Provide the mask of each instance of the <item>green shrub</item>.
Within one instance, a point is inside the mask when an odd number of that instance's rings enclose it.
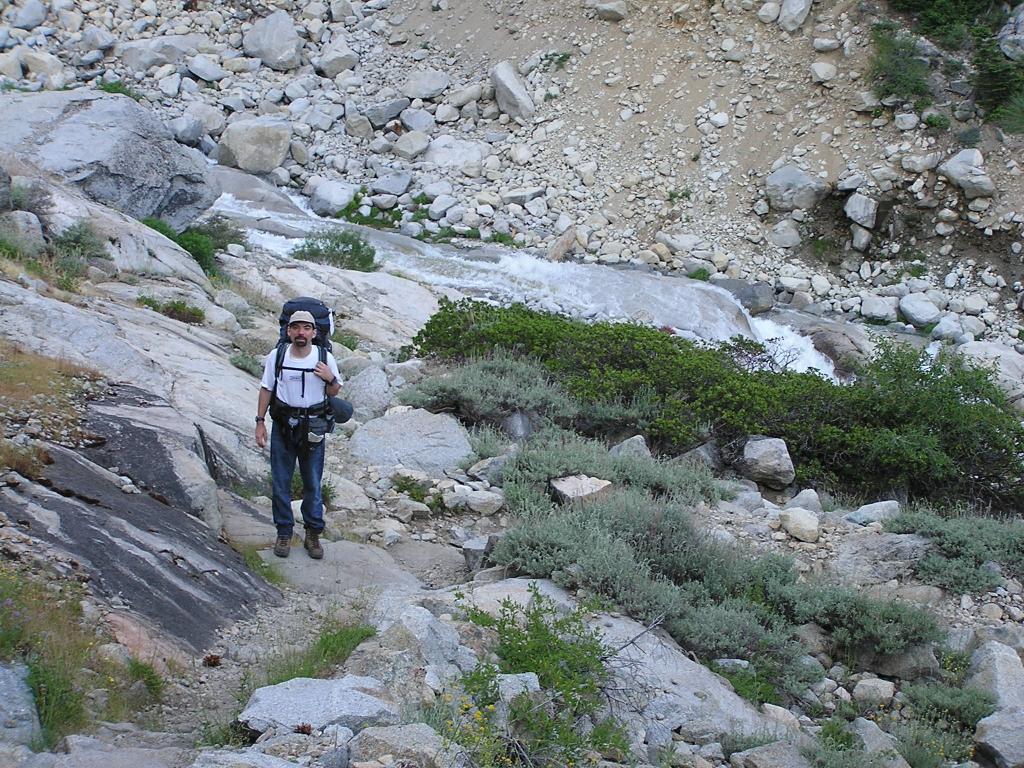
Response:
[[[344,662],[361,642],[375,635],[375,630],[371,627],[363,625],[344,625],[329,621],[321,630],[312,644],[303,652],[297,654],[291,653],[274,658],[267,666],[264,685],[274,685],[296,678],[312,678],[325,676]]]
[[[968,687],[934,684],[910,684],[903,687],[902,692],[906,696],[912,715],[915,719],[928,722],[945,724],[948,728],[968,734],[973,733],[978,721],[995,711],[996,699],[990,692]]]
[[[875,85],[875,92],[881,97],[894,95],[906,101],[914,101],[930,94],[927,80],[929,72],[928,64],[919,58],[914,40],[900,33],[897,26],[891,23],[876,24],[872,31],[872,38],[875,48],[870,69],[870,76]]]
[[[606,663],[615,653],[602,642],[601,633],[587,625],[588,608],[584,605],[566,614],[534,584],[530,586],[531,597],[525,608],[507,598],[501,603],[497,617],[465,605],[467,618],[475,624],[494,631],[496,664],[482,661],[462,678],[462,687],[469,698],[462,710],[463,717],[450,720],[449,732],[456,741],[490,753],[495,742],[504,743],[506,753],[520,756],[521,764],[573,765],[596,753],[625,755],[628,745],[624,732],[603,714],[606,710],[604,691],[612,679]],[[497,674],[536,673],[542,691],[539,696],[519,696],[508,705],[507,724],[499,730]],[[590,720],[592,729],[578,728],[581,719]]]
[[[489,424],[495,426],[512,413],[520,411],[562,424],[570,423],[576,415],[579,406],[552,379],[551,375],[538,363],[527,359],[518,359],[503,353],[497,353],[492,357],[468,362],[438,376],[428,378],[402,393],[402,403],[437,411],[454,411],[462,420],[471,424]]]
[[[357,233],[334,229],[324,229],[309,236],[290,253],[293,258],[325,264],[344,269],[370,272],[378,269],[375,260],[376,251]]]
[[[949,116],[939,113],[933,113],[926,116],[924,122],[927,128],[936,131],[941,131],[948,130],[951,124]]]
[[[1024,134],[1024,92],[1017,92],[996,110],[993,116],[996,123],[1006,132],[1012,134]]]
[[[285,579],[281,571],[272,564],[267,562],[260,556],[258,547],[252,546],[248,546],[241,549],[241,553],[246,566],[250,570],[259,575],[270,584],[279,585],[284,583]]]
[[[214,250],[221,251],[231,244],[237,244],[247,248],[248,240],[245,231],[239,226],[230,220],[220,215],[216,215],[203,223],[191,226],[187,230],[204,236],[211,241]]]
[[[1010,102],[1014,97],[1024,94],[1024,65],[1007,58],[1000,48],[997,40],[989,29],[982,27],[974,29],[974,51],[972,59],[975,70],[973,81],[977,103],[997,116],[1000,107]]]
[[[942,517],[929,509],[906,511],[886,522],[887,530],[898,533],[916,533],[929,538],[937,551],[928,554],[915,565],[915,575],[923,581],[957,592],[977,592],[992,589],[1000,583],[1000,577],[984,565],[992,561],[1001,564],[1006,575],[1024,575],[1024,522],[1017,520],[1004,521],[974,516]]]
[[[469,428],[469,441],[474,454],[477,460],[499,456],[508,448],[508,441],[503,432],[487,425],[478,425]]]
[[[893,733],[897,738],[897,751],[910,764],[911,768],[940,768],[951,763],[956,763],[971,759],[973,755],[973,741],[970,735],[950,732],[926,723],[913,722],[909,724],[895,728]]]
[[[701,267],[687,275],[690,279],[707,282],[710,278],[711,274],[708,269]]]
[[[887,768],[891,763],[884,754],[874,753],[870,754],[853,748],[843,748],[830,741],[823,740],[802,750],[803,754],[813,768]]]
[[[27,211],[41,217],[49,211],[52,205],[52,197],[42,185],[35,183],[22,184],[18,183],[11,186],[11,205],[13,210]]]
[[[158,232],[174,242],[189,253],[199,265],[205,274],[212,276],[219,276],[219,270],[214,255],[215,250],[219,247],[213,235],[207,233],[203,227],[196,228],[190,227],[178,233],[166,222],[157,218],[143,218],[142,223]],[[215,226],[213,231],[221,233]]]
[[[263,362],[252,355],[243,352],[239,352],[231,355],[230,360],[231,364],[240,369],[258,378],[261,378],[264,370]]]
[[[357,336],[340,330],[335,330],[331,337],[332,343],[340,344],[342,346],[350,350],[354,350],[358,348],[359,340]]]
[[[738,450],[746,435],[757,434],[783,438],[796,463],[800,483],[816,482],[867,495],[901,490],[914,497],[979,499],[1007,509],[1024,502],[1024,429],[988,371],[977,369],[947,350],[934,357],[908,346],[880,344],[875,358],[861,370],[853,385],[838,385],[810,373],[744,369],[751,344],[706,348],[654,329],[623,323],[586,323],[517,306],[502,308],[469,301],[444,303],[414,340],[416,354],[462,360],[490,355],[498,349],[535,358],[582,407],[574,426],[598,435],[610,425],[587,417],[610,404],[637,403],[638,424],[653,447],[673,454],[688,450],[711,436],[727,449]]]
[[[713,663],[709,667],[715,672],[729,681],[737,695],[755,704],[767,703],[778,704],[781,699],[778,691],[773,683],[761,675],[753,665],[748,668],[725,668]]]
[[[205,314],[202,309],[195,307],[180,299],[161,302],[153,297],[141,296],[136,300],[139,305],[145,306],[173,319],[189,324],[202,324],[205,320]]]
[[[122,95],[126,96],[136,101],[140,101],[142,96],[128,86],[122,81],[112,81],[110,82],[103,82],[98,85],[97,89],[106,93]]]
[[[66,229],[52,240],[52,247],[57,254],[75,255],[83,259],[110,259],[104,240],[100,238],[90,224],[86,222],[79,222]]]

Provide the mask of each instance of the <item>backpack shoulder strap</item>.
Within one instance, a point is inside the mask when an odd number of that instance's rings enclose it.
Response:
[[[286,342],[279,342],[276,348],[274,385],[272,392],[272,400],[276,398],[276,391],[278,386],[278,382],[283,368],[283,363],[288,343]]]

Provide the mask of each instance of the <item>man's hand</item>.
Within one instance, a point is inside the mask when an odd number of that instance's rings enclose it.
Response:
[[[255,437],[257,445],[261,449],[265,447],[267,443],[267,430],[264,422],[257,422],[255,430]]]
[[[324,381],[329,383],[334,379],[334,375],[328,365],[322,362],[317,362],[313,373]]]

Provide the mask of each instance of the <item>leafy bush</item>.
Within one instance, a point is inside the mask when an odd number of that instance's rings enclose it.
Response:
[[[191,226],[187,230],[204,236],[212,242],[214,250],[224,250],[229,244],[237,244],[247,248],[248,240],[245,231],[239,226],[230,220],[220,215],[215,215],[203,223]]]
[[[851,590],[797,583],[792,562],[777,556],[755,557],[744,551],[713,542],[694,528],[689,515],[692,504],[713,496],[715,488],[703,471],[632,457],[612,457],[598,444],[553,429],[535,436],[509,461],[504,480],[506,500],[519,521],[496,546],[491,560],[535,577],[549,577],[566,587],[584,588],[609,599],[630,615],[644,621],[661,619],[676,641],[708,661],[725,656],[751,660],[756,677],[766,684],[753,691],[798,694],[819,674],[800,661],[805,652],[793,637],[793,625],[815,620],[831,632],[837,647],[850,651],[868,645],[889,653],[937,637],[935,625],[924,613],[901,604],[871,600]],[[551,478],[578,473],[609,479],[622,487],[582,504],[556,505],[546,489]]]
[[[924,121],[927,128],[936,131],[941,131],[948,130],[951,124],[951,120],[947,115],[939,113],[932,113],[927,116]]]
[[[472,751],[469,756],[476,764],[509,765],[512,761],[485,762],[495,752],[519,756],[519,764],[573,765],[596,753],[624,755],[629,746],[624,734],[614,722],[601,716],[605,710],[604,689],[612,681],[606,662],[614,654],[602,642],[601,633],[586,624],[588,609],[584,605],[566,614],[532,584],[529,604],[523,607],[507,598],[501,603],[497,617],[466,605],[466,617],[475,624],[496,632],[495,664],[482,661],[462,678],[462,686],[469,699],[462,706],[461,714],[447,720],[448,735]],[[497,674],[536,673],[541,689],[540,695],[521,695],[508,704],[499,702]],[[587,730],[578,727],[581,720],[588,719],[593,726]]]
[[[354,232],[332,229],[324,229],[309,236],[292,250],[291,256],[297,259],[332,265],[338,268],[368,272],[378,269],[375,262],[376,250],[360,236]]]
[[[53,239],[52,246],[58,254],[76,255],[83,259],[110,259],[104,240],[99,237],[88,222],[79,222],[67,228],[59,235]]]
[[[974,30],[974,51],[972,59],[975,70],[973,81],[977,103],[986,109],[997,114],[1000,107],[1010,102],[1016,96],[1024,96],[1024,65],[1007,58],[1000,48],[997,40],[990,30],[982,27]]]
[[[157,218],[143,218],[142,223],[171,240],[192,255],[206,275],[213,276],[219,275],[219,270],[214,257],[215,250],[223,246],[218,245],[213,236],[205,231],[203,227],[190,227],[178,233],[166,222]]]
[[[261,378],[264,370],[263,362],[253,355],[242,352],[239,352],[231,355],[230,360],[231,364],[240,369],[258,378]]]
[[[915,575],[923,581],[958,592],[977,592],[992,589],[1000,583],[1000,577],[985,565],[990,562],[1001,563],[1007,575],[1024,575],[1024,522],[1017,520],[1002,521],[978,517],[943,517],[927,509],[914,511],[906,511],[886,522],[887,530],[898,533],[915,533],[928,537],[938,551],[928,554],[916,564]]]
[[[503,433],[487,425],[479,425],[469,428],[469,441],[474,454],[478,460],[501,455],[507,449],[507,438]]]
[[[52,205],[52,198],[43,186],[35,183],[23,184],[19,183],[11,185],[11,209],[31,212],[38,216],[42,216],[48,212]]]
[[[575,426],[593,434],[603,434],[609,422],[590,418],[600,410],[636,403],[637,425],[656,448],[673,453],[685,451],[713,436],[727,452],[738,452],[746,435],[756,434],[784,438],[798,468],[798,478],[865,493],[905,491],[911,496],[976,498],[1006,509],[1024,502],[1024,428],[987,370],[976,369],[950,351],[931,357],[927,352],[893,344],[880,344],[875,358],[861,370],[854,385],[838,385],[810,373],[744,369],[734,348],[706,348],[651,328],[623,323],[587,323],[515,306],[502,308],[469,301],[445,302],[414,340],[416,353],[463,361],[502,350],[535,358],[581,406]]]
[[[957,48],[969,41],[968,32],[978,19],[988,13],[992,6],[988,0],[893,0],[893,7],[901,11],[913,13],[918,31],[947,48]]]
[[[484,424],[499,425],[503,419],[517,411],[533,414],[556,423],[565,424],[571,422],[576,415],[578,408],[574,400],[552,381],[552,377],[539,363],[526,359],[518,359],[504,353],[497,353],[489,358],[472,361],[440,375],[426,379],[400,395],[402,401],[407,404],[436,411],[453,411],[463,420],[473,425]]]
[[[949,764],[969,760],[973,755],[973,741],[970,735],[948,731],[930,724],[913,721],[907,725],[894,728],[894,734],[897,738],[897,750],[912,768],[940,768]]]
[[[928,82],[929,66],[918,56],[915,40],[900,33],[897,26],[891,22],[876,24],[872,31],[872,38],[875,49],[870,68],[870,76],[875,84],[875,92],[881,97],[893,95],[907,101],[914,101],[929,94]]]
[[[128,86],[122,81],[112,81],[110,82],[103,82],[98,85],[97,89],[109,94],[116,94],[126,96],[136,101],[140,101],[142,96]]]
[[[911,713],[915,719],[935,723],[945,723],[947,727],[967,733],[973,733],[978,721],[995,711],[995,697],[989,692],[969,687],[951,686],[940,684],[910,684],[903,687],[902,692],[907,698]]]
[[[203,310],[193,306],[182,300],[171,300],[162,302],[152,297],[140,296],[137,300],[138,304],[145,306],[173,319],[189,324],[202,324],[205,320],[205,314]]]
[[[993,116],[998,125],[1006,132],[1012,134],[1024,134],[1024,92],[1018,92],[1011,97],[995,111]]]

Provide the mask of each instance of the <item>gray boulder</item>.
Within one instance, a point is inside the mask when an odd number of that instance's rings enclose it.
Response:
[[[368,762],[384,755],[389,755],[405,764],[414,765],[420,768],[441,768],[440,758],[444,752],[444,740],[433,728],[423,722],[409,725],[365,728],[349,742],[350,760],[357,762]]]
[[[400,115],[402,111],[409,107],[411,103],[410,99],[404,97],[391,99],[365,107],[361,113],[369,120],[373,127],[378,129],[383,128],[386,124]]]
[[[772,488],[782,489],[795,479],[795,470],[785,442],[777,438],[751,438],[745,444],[742,457],[738,464],[737,468],[743,476]]]
[[[811,511],[819,515],[823,514],[823,509],[819,495],[814,489],[805,489],[784,504],[784,508],[799,507]]]
[[[646,443],[645,438],[641,435],[635,435],[613,446],[609,450],[609,454],[613,456],[627,456],[643,458],[651,458],[652,454]]]
[[[844,211],[849,219],[868,229],[873,229],[875,225],[878,207],[878,202],[872,198],[858,192],[856,192],[848,198],[844,206]]]
[[[206,750],[201,752],[189,768],[293,768],[297,763],[259,751],[256,747],[241,750],[224,748],[226,749]],[[147,762],[136,762],[124,767],[139,766],[144,765],[148,768],[162,768]],[[324,761],[319,764],[325,766],[334,765]],[[104,768],[116,768],[111,765]],[[63,766],[55,766],[55,768],[63,768]]]
[[[356,430],[349,442],[349,448],[351,455],[367,464],[388,467],[399,465],[424,472],[435,477],[441,476],[445,470],[456,466],[473,453],[465,430],[454,417],[443,414],[433,414],[420,408],[389,414],[366,423]]]
[[[243,36],[243,47],[247,56],[260,59],[264,65],[279,71],[286,71],[298,67],[301,62],[302,41],[297,32],[291,16],[285,10],[279,10],[253,24],[252,28]]]
[[[354,70],[359,61],[358,55],[350,49],[344,39],[338,37],[322,50],[321,54],[314,62],[315,69],[324,77],[332,79],[345,70]]]
[[[810,12],[813,0],[783,0],[778,17],[778,23],[781,28],[788,32],[794,32],[802,26]]]
[[[938,173],[962,189],[968,199],[979,197],[989,197],[995,194],[996,190],[994,183],[984,170],[984,158],[981,152],[975,148],[968,148],[962,150],[938,167]]]
[[[796,507],[789,507],[779,512],[779,520],[783,529],[792,536],[800,541],[812,543],[817,541],[820,535],[820,524],[818,515],[812,511]]]
[[[608,21],[618,22],[624,20],[628,15],[628,7],[625,0],[609,0],[606,2],[599,2],[594,6],[596,13],[598,19]]]
[[[292,125],[287,121],[269,115],[230,123],[223,132],[218,149],[218,160],[220,164],[238,168],[251,173],[268,173],[283,164],[289,150],[292,133]]]
[[[195,56],[188,60],[187,65],[188,70],[196,77],[206,82],[218,82],[230,76],[230,73],[226,70],[211,56],[201,54]]]
[[[779,741],[732,754],[729,764],[734,768],[812,768],[811,764],[802,754],[799,748],[794,744],[787,741]]]
[[[26,2],[19,8],[15,14],[11,25],[19,29],[30,31],[43,24],[48,14],[47,7],[39,0],[26,0]]]
[[[862,717],[847,725],[846,730],[858,737],[863,747],[864,752],[869,755],[878,755],[883,762],[884,768],[910,768],[909,764],[896,750],[896,739],[885,732],[874,722]]]
[[[880,534],[865,532],[842,537],[831,566],[836,573],[856,585],[880,584],[890,580],[902,578],[911,574],[918,560],[926,554],[930,545],[926,538],[911,534]]]
[[[12,664],[2,663],[0,667],[0,744],[16,744],[30,746],[41,736],[41,729],[32,692],[27,683],[28,669],[23,664],[17,663]]]
[[[990,641],[983,644],[971,655],[971,676],[967,682],[968,686],[987,691],[995,697],[997,709],[1024,708],[1024,667],[1018,654],[1010,647],[995,641]]]
[[[364,369],[343,384],[343,397],[354,405],[356,419],[363,421],[382,415],[387,408],[391,400],[391,392],[386,373],[380,368],[375,365]]]
[[[178,63],[192,50],[197,50],[208,43],[206,36],[199,34],[189,34],[185,35],[163,35],[154,38],[133,41],[116,46],[115,54],[123,64],[138,73],[145,73],[152,68]]]
[[[380,177],[372,181],[370,185],[371,191],[375,194],[380,194],[403,195],[408,189],[412,182],[412,174],[407,172],[393,172]],[[407,380],[411,377],[411,372],[406,374]]]
[[[359,186],[341,181],[324,181],[317,185],[310,198],[310,206],[315,213],[322,216],[332,217],[352,202],[359,191]]]
[[[417,130],[410,130],[400,136],[391,149],[395,155],[407,160],[411,160],[423,154],[428,148],[430,144],[430,138],[427,134]]]
[[[921,327],[937,323],[942,318],[942,312],[925,293],[911,293],[899,299],[899,309],[904,318],[916,327]]]
[[[883,521],[896,516],[900,511],[900,503],[895,500],[888,500],[860,506],[856,511],[844,515],[843,519],[854,524],[863,526],[873,522]]]
[[[120,210],[134,218],[157,217],[167,220],[174,228],[183,228],[211,205],[220,192],[210,181],[207,160],[199,151],[182,146],[160,120],[132,99],[85,90],[44,92],[35,94],[13,92],[0,96],[0,141],[3,149],[71,182],[92,199]]]
[[[308,724],[315,730],[334,723],[357,732],[366,727],[396,724],[401,716],[396,706],[382,697],[385,693],[380,682],[374,678],[347,675],[339,679],[320,679],[296,678],[276,685],[260,688],[255,691],[243,711],[238,715],[237,720],[251,729],[262,732],[274,727],[291,732],[297,725]]]
[[[38,217],[30,211],[14,210],[0,215],[0,231],[15,241],[25,251],[37,254],[43,251],[46,245],[41,223]]]
[[[1024,410],[1024,355],[1007,346],[992,342],[975,341],[960,345],[956,350],[968,360],[980,366],[987,367],[995,366],[995,381],[1006,394],[1011,404],[1018,410]]]
[[[1007,57],[1014,61],[1024,60],[1024,3],[1020,3],[1012,10],[1009,17],[997,36],[1000,48]]]
[[[899,298],[892,296],[879,296],[872,294],[867,294],[862,299],[860,311],[862,316],[866,319],[887,322],[895,322],[898,316]]]
[[[974,738],[980,753],[990,758],[997,768],[1024,768],[1024,730],[1020,727],[1024,719],[1024,708],[1001,709],[978,723]]]
[[[723,288],[731,293],[752,316],[769,311],[774,305],[774,290],[772,286],[765,282],[750,283],[744,280],[728,278],[714,281],[715,286]]]
[[[766,193],[772,208],[781,211],[790,211],[796,209],[812,209],[830,193],[830,184],[807,173],[797,166],[790,164],[780,168],[769,175],[766,182]]]
[[[532,118],[535,111],[535,106],[524,84],[520,78],[514,66],[509,61],[502,61],[490,70],[490,77],[495,90],[495,98],[500,109],[514,119],[528,121]]]
[[[424,69],[411,73],[399,90],[408,98],[428,100],[434,99],[441,95],[450,86],[450,78],[446,73],[435,69]]]
[[[422,159],[443,169],[459,170],[468,175],[479,175],[484,161],[491,152],[491,147],[487,143],[470,140],[463,140],[447,135],[431,140]]]

